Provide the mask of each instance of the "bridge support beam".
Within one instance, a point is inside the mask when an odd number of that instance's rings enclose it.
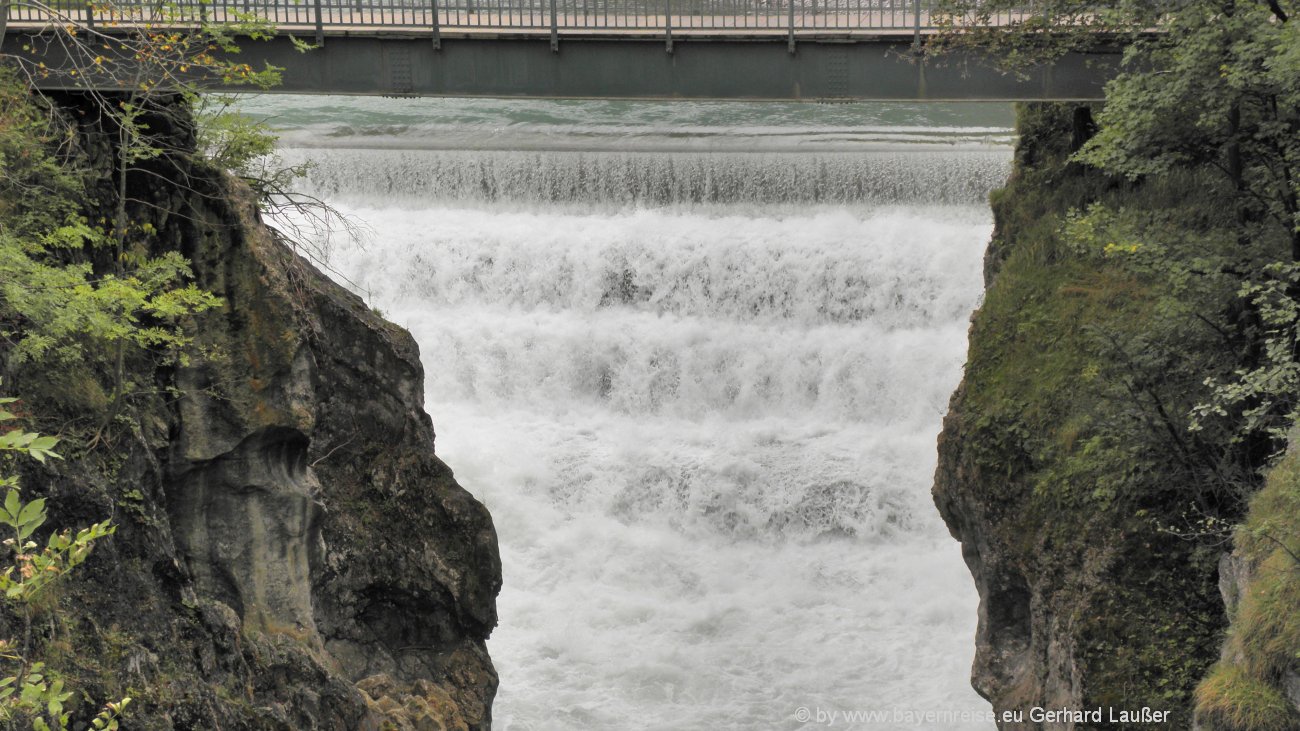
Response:
[[[671,53],[665,53],[664,35],[629,38],[563,35],[564,52],[553,53],[550,32],[531,36],[457,36],[443,28],[437,43],[431,43],[429,34],[328,33],[324,46],[303,55],[283,36],[267,42],[243,41],[241,58],[259,67],[264,61],[285,68],[280,92],[378,95],[666,99],[843,100],[1100,100],[1105,81],[1112,77],[1119,58],[1115,49],[1073,54],[1022,77],[1003,74],[978,57],[947,58],[940,64],[915,56],[912,32],[876,38],[799,37],[798,53],[790,54],[786,37],[749,38],[672,34]],[[23,34],[12,31],[4,38],[4,52],[21,54]],[[51,78],[42,83],[49,88],[75,88],[77,80]]]

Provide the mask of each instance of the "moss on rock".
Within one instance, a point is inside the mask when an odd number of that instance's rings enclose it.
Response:
[[[1071,105],[1027,105],[1020,109],[1016,166],[1007,187],[992,196],[996,231],[986,259],[986,298],[971,322],[968,363],[940,437],[934,497],[973,572],[981,601],[973,684],[997,709],[1143,707],[1171,711],[1171,728],[1191,727],[1194,687],[1215,659],[1225,621],[1216,586],[1217,540],[1202,530],[1208,518],[1231,519],[1238,509],[1225,484],[1249,485],[1251,467],[1222,432],[1190,432],[1189,413],[1207,391],[1206,376],[1232,365],[1237,354],[1216,327],[1228,331],[1237,282],[1214,271],[1183,276],[1183,264],[1233,255],[1235,240],[1224,232],[1228,213],[1213,201],[1225,191],[1209,176],[1182,175],[1138,181],[1115,180],[1069,162],[1083,112]]]

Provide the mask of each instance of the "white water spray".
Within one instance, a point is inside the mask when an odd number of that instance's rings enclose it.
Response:
[[[798,709],[955,711],[988,709],[968,686],[977,600],[969,576],[929,500],[937,431],[964,357],[967,318],[979,297],[981,256],[991,228],[981,197],[1006,174],[1009,151],[998,147],[936,151],[873,150],[810,154],[499,150],[364,149],[362,110],[352,109],[347,130],[323,148],[286,151],[318,161],[311,183],[325,198],[368,221],[375,233],[368,247],[339,250],[333,264],[420,343],[440,455],[492,512],[499,532],[505,572],[498,629],[488,645],[501,676],[494,726],[503,729],[794,729]]]

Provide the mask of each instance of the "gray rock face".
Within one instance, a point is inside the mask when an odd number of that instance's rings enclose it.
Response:
[[[1239,602],[1246,590],[1250,579],[1250,570],[1248,562],[1242,557],[1230,551],[1224,554],[1219,560],[1219,590],[1224,602],[1226,612],[1230,615],[1235,613]]]
[[[194,465],[178,478],[169,509],[173,531],[184,554],[198,594],[223,602],[238,613],[246,629],[289,633],[318,643],[311,592],[312,568],[321,566],[324,546],[321,525],[325,507],[318,499],[323,489],[306,463],[309,440],[298,430],[269,428],[252,433],[231,451]]]
[[[228,189],[237,223],[231,236],[202,239],[191,255],[199,285],[222,296],[227,307],[201,326],[198,347],[223,356],[199,361],[176,374],[183,395],[169,462],[168,512],[179,553],[199,598],[227,605],[239,618],[243,633],[280,638],[283,652],[297,651],[329,674],[383,688],[393,724],[412,716],[409,706],[437,709],[446,728],[487,729],[497,680],[483,642],[496,622],[494,601],[501,582],[495,534],[485,509],[455,482],[449,469],[434,454],[434,433],[423,407],[422,370],[415,341],[294,255],[258,222],[253,202]],[[386,718],[380,699],[357,692],[372,723]]]
[[[978,495],[972,486],[997,482],[997,478],[973,473],[975,466],[959,458],[961,442],[965,439],[960,416],[966,397],[964,385],[955,394],[939,440],[940,459],[933,490],[934,501],[954,538],[961,542],[963,556],[974,580],[980,598],[976,636],[976,653],[971,675],[973,688],[992,703],[996,711],[1025,710],[1034,706],[1049,708],[1081,708],[1082,693],[1070,633],[1061,629],[1064,618],[1056,617],[1038,597],[1030,579],[1021,571],[1015,556],[1007,550],[991,528],[997,521],[998,502]],[[1058,726],[1048,723],[1041,728],[1073,728],[1068,724]]]
[[[1031,642],[1029,594],[1024,578],[1014,571],[1000,570],[997,550],[975,523],[984,512],[979,504],[969,498],[969,494],[951,488],[967,479],[953,463],[941,462],[935,484],[935,501],[954,538],[961,542],[963,557],[975,581],[979,598],[975,665],[972,671],[972,685],[985,698],[1002,697],[1023,682],[1030,667],[1029,656]],[[946,452],[943,442],[957,438],[956,424],[946,424],[940,438],[940,453]],[[961,400],[960,390],[953,402]]]
[[[1297,710],[1300,710],[1300,674],[1288,671],[1283,678],[1283,688],[1288,699]]]

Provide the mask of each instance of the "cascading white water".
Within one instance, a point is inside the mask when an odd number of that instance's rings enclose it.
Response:
[[[895,134],[888,118],[854,129],[841,120],[880,112],[881,107],[832,108],[839,125],[826,132],[792,105],[747,106],[748,131],[720,135],[707,117],[725,106],[589,106],[600,123],[576,125],[584,106],[552,103],[424,101],[419,125],[391,117],[414,114],[399,101],[336,102],[304,112],[299,100],[274,99],[257,108],[289,116],[286,155],[316,161],[310,185],[332,203],[368,222],[373,234],[365,248],[342,244],[331,262],[363,295],[418,339],[427,373],[427,404],[438,430],[438,451],[496,518],[504,565],[501,624],[488,645],[501,676],[494,723],[501,729],[774,729],[803,727],[801,712],[985,711],[968,684],[977,600],[968,573],[929,500],[936,435],[964,356],[967,318],[979,297],[981,256],[991,225],[982,198],[1008,171],[1005,129],[935,130],[912,118]],[[836,727],[916,728],[889,715],[874,724],[840,720]],[[963,144],[909,147],[923,136]],[[617,149],[620,129],[637,151]],[[747,134],[752,152],[731,149]],[[973,721],[944,728],[989,728]]]
[[[317,149],[310,156],[321,167],[315,180],[320,194],[334,198],[363,190],[374,201],[394,196],[444,202],[483,202],[645,205],[764,203],[858,203],[864,200],[911,204],[983,202],[990,187],[989,173],[1002,166],[992,165],[988,152],[880,151],[865,155],[859,152],[710,153],[666,151],[636,152],[454,150],[434,151],[370,149],[359,159],[355,150]]]

